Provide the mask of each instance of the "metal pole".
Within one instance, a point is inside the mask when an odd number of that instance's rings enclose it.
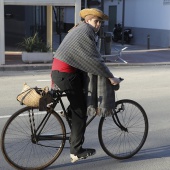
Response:
[[[47,35],[46,33],[47,44],[49,44],[51,48],[52,51],[52,6],[47,6],[47,31],[46,29]]]
[[[61,7],[59,5],[59,43],[61,44],[62,39],[61,34]]]
[[[84,0],[84,8],[87,8],[87,0]]]
[[[125,9],[125,0],[123,0],[122,9],[122,45],[124,45],[124,23]]]
[[[100,30],[100,38],[99,42],[100,46],[99,44],[100,49],[100,53],[103,54],[105,54],[105,50],[104,41],[104,24],[102,23]],[[104,0],[101,0],[101,9],[104,13]]]
[[[147,49],[150,49],[150,34],[148,34],[147,37]]]
[[[0,0],[0,21],[1,25],[0,34],[0,65],[6,64],[5,63],[5,30],[4,19],[5,21],[4,16],[5,16],[4,13],[4,1],[2,0]]]

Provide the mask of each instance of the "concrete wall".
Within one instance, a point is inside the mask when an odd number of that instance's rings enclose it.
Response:
[[[170,0],[125,0],[125,19],[124,21],[125,27],[132,28],[132,33],[134,34],[134,38],[132,42],[132,43],[136,44],[147,45],[147,36],[149,33],[150,37],[150,45],[158,46],[163,47],[170,47],[170,23],[168,18],[170,17]],[[117,1],[118,0],[114,0],[113,2],[106,0],[105,3],[105,8],[104,8],[106,15],[108,12],[109,5],[117,5],[117,22],[122,22],[122,3],[121,1],[119,5]],[[108,24],[106,21],[106,28]],[[166,2],[169,1],[169,3]]]
[[[146,45],[147,41],[147,35],[150,35],[150,45],[158,46],[163,47],[170,47],[170,22],[168,22],[168,18],[170,15],[170,4],[165,4],[164,2],[166,1],[162,0],[141,0],[143,1],[135,0],[127,0],[126,3],[125,22],[125,26],[130,27],[132,27],[133,32],[134,36],[133,43],[138,44]]]
[[[164,5],[164,0],[129,0],[127,1],[126,2],[126,7],[125,16],[126,14],[125,21],[125,25],[130,26],[141,28],[148,28],[166,30],[170,30],[170,21],[169,23],[167,17],[170,16],[170,5]]]
[[[157,29],[147,28],[140,28],[132,27],[134,37],[132,41],[132,44],[146,45],[147,47],[148,41],[148,34],[150,38],[150,40],[149,40],[150,42],[150,46],[154,46],[163,47],[167,48],[170,47],[170,30]]]

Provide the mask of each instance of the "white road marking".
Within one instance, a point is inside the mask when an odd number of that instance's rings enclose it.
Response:
[[[11,115],[6,115],[8,116],[0,116],[0,119],[7,118],[11,117]]]
[[[13,115],[7,115],[3,116],[0,116],[0,119],[3,119],[11,117]],[[60,115],[61,115],[60,112],[64,111],[62,110],[58,110],[56,111],[55,109],[55,113],[56,112]],[[44,112],[46,111],[39,113],[34,113],[37,114],[46,114]],[[27,116],[29,114],[21,114],[23,115],[19,115],[22,116]]]

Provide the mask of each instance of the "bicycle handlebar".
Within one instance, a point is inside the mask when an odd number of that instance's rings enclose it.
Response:
[[[121,81],[125,80],[123,78],[119,77],[119,80]]]

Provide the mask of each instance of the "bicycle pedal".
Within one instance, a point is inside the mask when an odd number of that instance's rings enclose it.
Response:
[[[60,116],[65,117],[65,115],[63,111],[59,112]]]

